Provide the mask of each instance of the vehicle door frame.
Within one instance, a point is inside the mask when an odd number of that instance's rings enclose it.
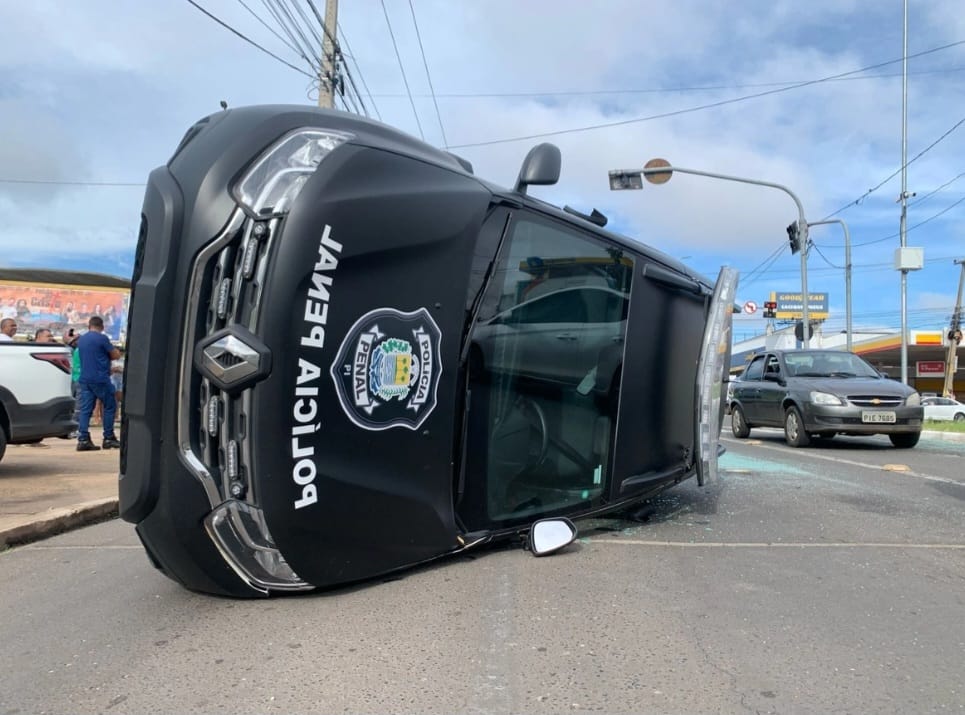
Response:
[[[754,356],[742,374],[741,380],[735,384],[734,397],[744,414],[745,422],[749,424],[756,424],[759,419],[760,408],[761,386],[763,379],[763,367],[766,357],[766,353]],[[757,363],[761,363],[762,367],[760,376],[751,375],[751,369]]]
[[[784,418],[783,402],[787,394],[787,372],[780,355],[773,353],[766,353],[764,371],[761,378],[760,388],[757,399],[757,420],[763,424],[782,426]]]

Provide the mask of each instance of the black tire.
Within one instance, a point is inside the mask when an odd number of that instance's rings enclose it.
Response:
[[[3,458],[7,444],[7,440],[4,428],[0,424],[0,461]]]
[[[750,427],[747,423],[743,413],[740,407],[734,404],[731,411],[731,415],[732,431],[735,437],[740,439],[747,438],[750,433]]]
[[[810,442],[809,436],[805,429],[804,421],[800,411],[797,407],[792,405],[788,407],[785,413],[784,424],[785,437],[787,444],[795,448],[808,446]]]
[[[902,433],[890,434],[889,437],[894,447],[902,449],[912,448],[916,446],[920,438],[920,432],[913,433]]]
[[[965,413],[956,413],[953,418],[954,423],[955,422],[965,422]]]

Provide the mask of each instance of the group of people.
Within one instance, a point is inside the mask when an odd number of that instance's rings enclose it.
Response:
[[[0,342],[8,342],[13,341],[18,331],[18,324],[15,318],[3,318],[0,322]],[[38,328],[32,340],[34,342],[56,342],[52,331],[48,328]]]
[[[123,390],[123,364],[120,350],[112,344],[105,332],[104,318],[94,315],[88,319],[88,331],[81,335],[76,335],[72,329],[64,336],[64,341],[73,351],[73,368],[72,381],[77,407],[78,430],[76,451],[95,451],[121,447],[114,431],[114,419]],[[97,402],[102,405],[103,440],[100,447],[90,437],[90,424]],[[0,342],[13,341],[18,329],[17,322],[14,318],[3,318],[0,322]],[[56,342],[52,332],[47,328],[38,328],[32,342]]]

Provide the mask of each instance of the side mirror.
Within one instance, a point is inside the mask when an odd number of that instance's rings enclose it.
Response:
[[[528,185],[552,185],[558,182],[561,169],[561,153],[558,147],[549,143],[542,143],[531,149],[524,160],[515,187],[515,191],[525,195]]]
[[[529,548],[534,556],[544,556],[564,548],[575,540],[577,535],[577,530],[575,526],[568,518],[558,517],[539,520],[533,523],[529,531],[528,542]]]

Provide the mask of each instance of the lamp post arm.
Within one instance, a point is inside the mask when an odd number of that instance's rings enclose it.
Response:
[[[804,330],[803,348],[808,349],[810,336],[809,301],[807,277],[808,224],[806,220],[803,206],[799,198],[786,186],[775,183],[741,177],[672,166],[651,167],[639,170],[644,175],[672,174],[676,172],[773,188],[782,191],[791,197],[797,207],[799,214],[798,223],[801,241],[801,273],[802,295],[802,319]]]

